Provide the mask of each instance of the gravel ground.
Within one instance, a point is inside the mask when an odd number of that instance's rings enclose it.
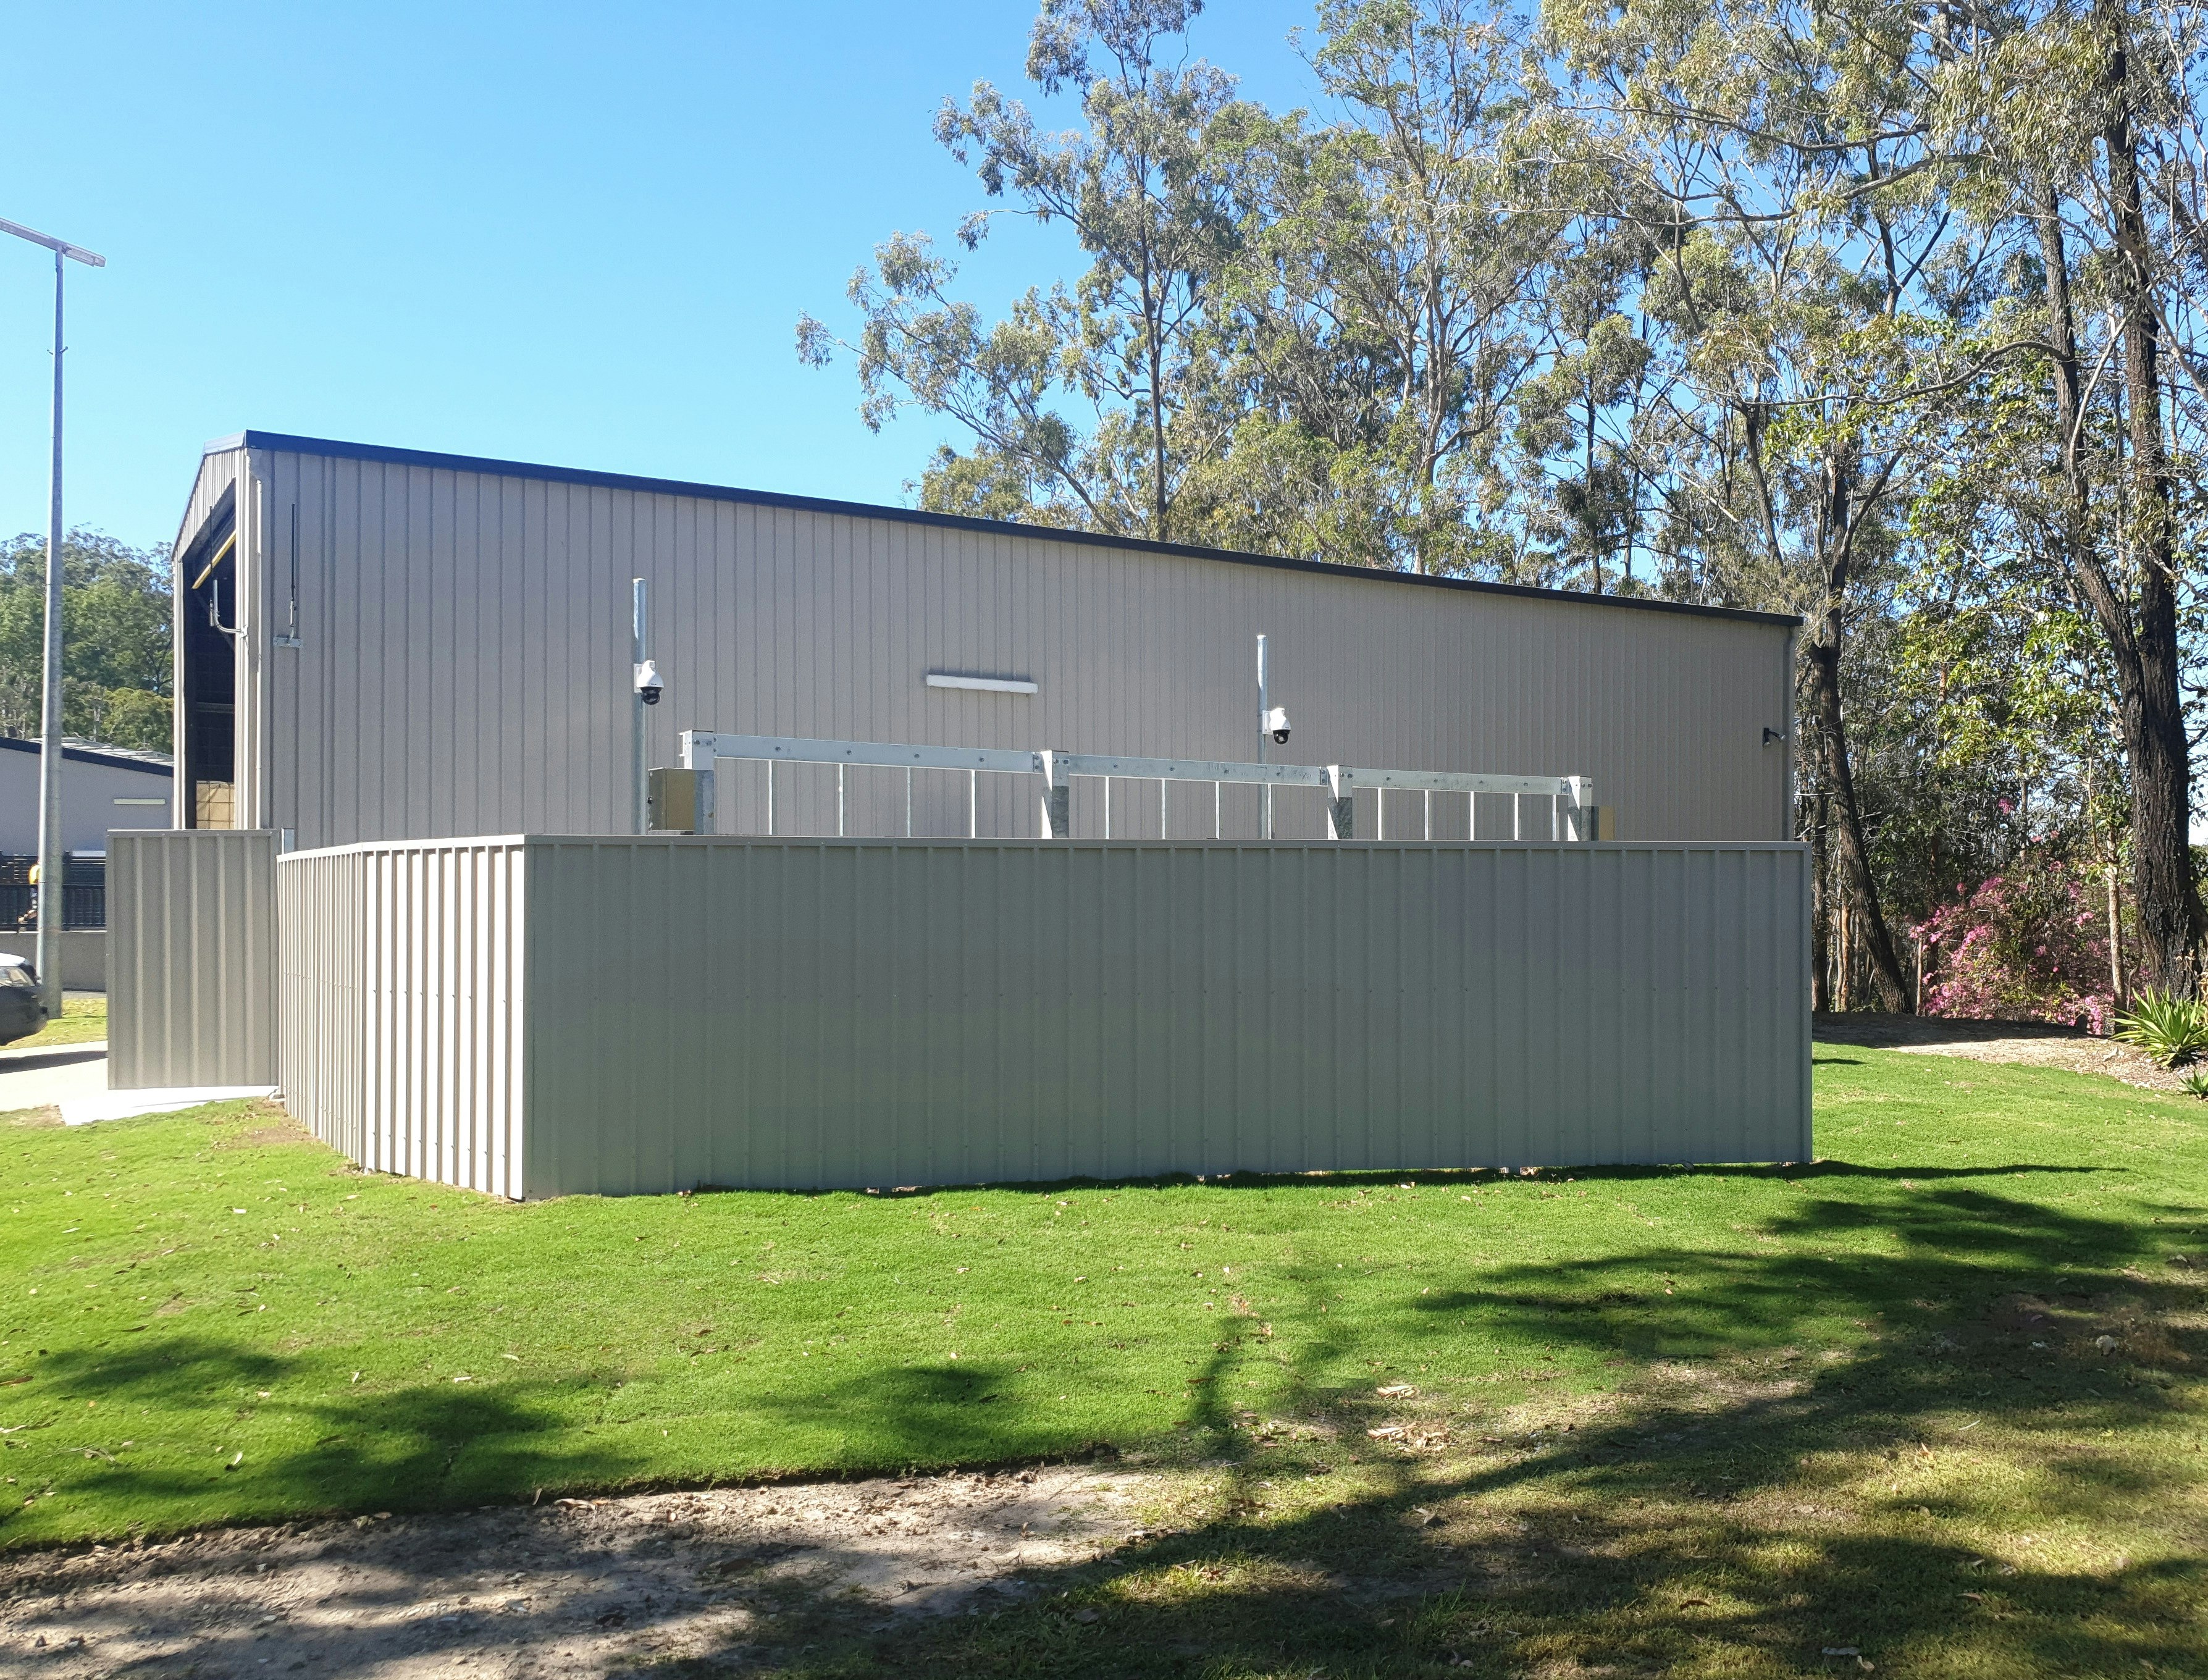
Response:
[[[2137,1050],[2070,1028],[2037,1023],[1973,1020],[1851,1012],[1815,1017],[1814,1036],[1818,1042],[1959,1057],[1989,1062],[2049,1066],[2111,1077],[2140,1088],[2173,1091],[2181,1089],[2181,1074],[2162,1067]]]
[[[0,1675],[30,1677],[335,1675],[388,1677],[595,1675],[657,1664],[767,1656],[825,1613],[876,1630],[904,1618],[1010,1603],[1035,1591],[1021,1574],[1085,1560],[1139,1533],[1133,1514],[1152,1490],[1145,1479],[1121,1470],[1070,1468],[761,1487],[491,1508],[450,1515],[345,1520],[207,1533],[169,1543],[0,1556]]]

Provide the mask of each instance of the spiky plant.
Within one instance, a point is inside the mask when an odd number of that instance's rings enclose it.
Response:
[[[2151,989],[2140,993],[2130,1011],[2118,1015],[2115,1038],[2144,1051],[2163,1066],[2173,1068],[2189,1063],[2208,1047],[2208,1011],[2196,999]]]

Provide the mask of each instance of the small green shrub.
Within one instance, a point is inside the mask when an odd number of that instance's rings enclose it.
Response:
[[[2181,1088],[2188,1094],[2203,1100],[2208,1100],[2208,1071],[2195,1071],[2186,1076],[2181,1082]]]
[[[2199,1001],[2150,989],[2139,994],[2131,1011],[2118,1015],[2115,1038],[2143,1050],[2163,1065],[2174,1068],[2189,1062],[2208,1049],[2208,1012]]]

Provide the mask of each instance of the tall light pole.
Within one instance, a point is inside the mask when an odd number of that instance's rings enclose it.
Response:
[[[99,268],[106,266],[104,256],[0,218],[0,231],[52,251],[55,275],[49,537],[45,567],[40,778],[40,828],[35,961],[49,1018],[58,1019],[63,1012],[62,941],[63,908],[60,796],[63,693],[63,279],[66,259]]]

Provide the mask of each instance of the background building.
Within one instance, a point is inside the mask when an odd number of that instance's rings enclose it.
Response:
[[[62,846],[69,852],[105,852],[109,830],[171,826],[173,769],[168,759],[108,747],[72,745],[63,747]],[[39,849],[40,747],[37,741],[0,736],[0,855],[35,856]]]
[[[105,858],[110,830],[168,829],[174,819],[172,765],[165,758],[105,747],[65,745],[63,777],[63,976],[67,987],[99,989],[105,987],[106,907]],[[30,873],[39,849],[40,748],[37,741],[0,736],[0,951],[29,958],[36,952],[35,894]]]

